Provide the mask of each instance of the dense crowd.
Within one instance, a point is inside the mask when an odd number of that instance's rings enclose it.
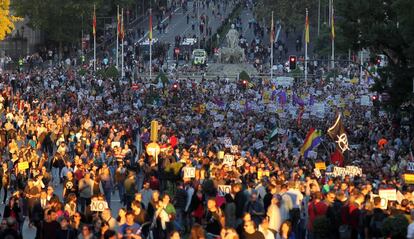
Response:
[[[0,148],[3,162],[0,172],[3,203],[6,203],[2,224],[2,238],[21,238],[24,221],[36,229],[36,238],[179,238],[189,232],[189,238],[320,238],[324,229],[327,238],[380,238],[390,236],[382,229],[386,219],[403,215],[411,223],[412,189],[402,178],[411,160],[413,141],[407,128],[373,105],[368,90],[371,78],[351,79],[341,75],[334,78],[313,79],[306,82],[287,78],[267,79],[252,79],[247,84],[224,78],[209,80],[183,79],[167,82],[138,80],[136,89],[127,81],[101,78],[88,71],[82,76],[74,67],[56,67],[43,70],[34,69],[28,72],[5,72],[1,75],[0,120]],[[335,142],[326,137],[307,159],[299,152],[310,127],[325,131],[332,125],[337,112],[342,112],[350,147],[345,158],[334,151]],[[157,159],[146,154],[145,147],[150,141],[150,122],[153,118],[159,122],[158,144],[162,147]],[[340,166],[354,165],[362,169],[363,175],[333,175],[333,164]],[[378,192],[384,188],[398,190],[399,200],[389,200],[385,206]],[[314,170],[316,161],[324,161],[328,167],[318,173]],[[110,210],[119,202],[113,201],[117,193],[123,207],[117,211]],[[410,239],[413,233],[411,224],[407,231]],[[278,133],[268,137],[276,129]]]

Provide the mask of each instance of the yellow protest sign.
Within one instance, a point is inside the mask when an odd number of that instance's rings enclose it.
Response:
[[[344,114],[347,118],[348,117],[352,114],[351,113],[349,110],[345,110],[347,111],[344,111]]]
[[[414,174],[409,174],[407,173],[403,175],[405,183],[408,184],[414,184]]]
[[[18,169],[21,171],[23,171],[29,168],[29,164],[27,161],[25,162],[18,163]]]
[[[326,170],[326,166],[325,162],[315,162],[315,168],[321,170]]]
[[[219,159],[223,159],[224,157],[224,151],[219,151],[217,155],[218,160]]]

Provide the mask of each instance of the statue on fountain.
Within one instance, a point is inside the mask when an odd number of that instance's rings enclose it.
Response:
[[[220,53],[219,51],[218,59],[220,63],[230,64],[241,63],[245,61],[245,57],[244,50],[239,45],[239,38],[240,34],[238,32],[235,28],[234,24],[232,24],[230,29],[226,35],[226,39],[227,47],[224,47],[220,48]]]

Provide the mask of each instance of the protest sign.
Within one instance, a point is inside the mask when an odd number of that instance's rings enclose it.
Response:
[[[388,200],[389,201],[397,201],[397,190],[395,189],[380,189],[379,192],[379,196],[382,198],[384,198]]]
[[[237,154],[239,152],[238,147],[238,145],[232,145],[230,148],[231,153],[233,154]]]
[[[253,147],[257,149],[260,149],[264,146],[262,141],[257,141],[259,142],[254,143]]]
[[[274,83],[277,87],[280,86],[284,87],[288,87],[293,85],[294,79],[293,77],[276,77],[276,80],[272,79],[272,83]]]
[[[242,157],[240,158],[236,161],[236,167],[238,167],[238,168],[243,166],[245,162],[245,158]]]
[[[226,154],[225,156],[224,154],[223,164],[226,164],[230,166],[233,166],[234,162],[234,155]]]
[[[360,176],[362,176],[362,169],[358,167],[354,166],[346,166],[346,168],[340,167],[335,166],[333,171],[333,175],[334,177],[338,177],[339,176],[344,177],[348,175],[351,177]]]
[[[231,148],[232,146],[232,142],[231,138],[225,137],[223,141],[223,142],[225,146],[225,148]]]
[[[217,154],[217,158],[219,159],[223,159],[224,157],[224,151],[219,151]]]
[[[414,162],[408,162],[407,165],[407,171],[414,172]]]
[[[221,126],[221,123],[219,122],[214,122],[213,125],[214,128],[217,128]]]
[[[197,128],[193,128],[192,130],[192,134],[197,134],[197,136],[200,132],[198,131],[201,131]]]
[[[25,162],[18,163],[18,167],[19,171],[23,171],[29,168],[29,164],[27,161]]]
[[[401,201],[405,198],[403,194],[399,191],[397,191],[397,195],[396,195],[398,203],[401,204]]]
[[[112,142],[111,145],[112,148],[119,147],[120,147],[120,142]]]
[[[231,192],[231,185],[218,185],[218,192],[220,196],[225,196],[226,194],[230,194]]]
[[[322,175],[319,169],[318,168],[314,168],[314,173],[317,178],[321,178],[322,176]]]
[[[361,96],[360,104],[363,106],[370,106],[371,102],[370,97],[368,95],[365,95]]]
[[[98,212],[103,212],[104,210],[104,209],[108,208],[108,203],[106,201],[96,200],[92,200],[90,205],[91,211]]]
[[[326,170],[326,166],[325,162],[315,162],[315,168],[319,170]]]
[[[407,173],[403,175],[405,183],[408,184],[414,184],[414,174],[408,173]]]
[[[183,177],[186,178],[195,178],[195,167],[184,167],[183,169],[184,173]]]
[[[311,151],[308,152],[308,158],[315,159],[317,158],[317,152],[311,150]]]

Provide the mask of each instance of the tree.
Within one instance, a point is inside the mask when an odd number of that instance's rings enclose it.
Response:
[[[14,21],[18,20],[10,14],[10,9],[9,11],[10,5],[10,0],[2,0],[0,3],[0,41],[5,39],[5,37],[13,31],[14,27]]]
[[[274,11],[274,16],[275,20],[281,20],[282,24],[288,27],[293,27],[304,26],[305,22],[305,12],[308,7],[309,15],[311,17],[317,18],[317,0],[277,0],[279,1],[271,0],[259,0],[255,7],[255,13],[258,20],[264,19],[270,27],[271,17],[271,11]]]
[[[336,16],[340,16],[335,20],[342,30],[342,34],[351,49],[356,50],[364,49],[369,49],[373,55],[382,54],[388,58],[389,65],[379,70],[380,79],[376,79],[376,83],[373,90],[380,92],[387,92],[390,96],[390,105],[395,111],[402,103],[410,98],[412,87],[412,81],[414,74],[413,64],[414,52],[414,13],[414,4],[409,0],[372,0],[368,1],[337,1],[336,10]]]

